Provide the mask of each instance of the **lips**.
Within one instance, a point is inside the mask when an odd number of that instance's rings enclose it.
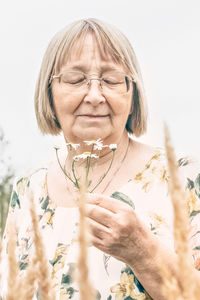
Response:
[[[107,117],[110,115],[106,114],[105,115],[99,114],[81,114],[83,115],[79,115],[77,116],[87,117],[96,118],[103,117]]]

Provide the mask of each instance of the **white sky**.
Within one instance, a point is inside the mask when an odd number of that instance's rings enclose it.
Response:
[[[41,161],[46,161],[52,154],[52,149],[55,139],[49,136],[44,137],[40,134],[35,120],[33,102],[34,88],[43,54],[52,36],[60,29],[72,21],[82,18],[93,17],[99,18],[113,24],[123,31],[132,43],[140,63],[145,85],[150,111],[150,124],[148,133],[143,140],[156,146],[163,145],[162,130],[162,120],[166,121],[170,128],[173,141],[178,153],[182,152],[200,157],[200,148],[199,135],[200,121],[199,117],[200,109],[200,7],[200,0],[103,0],[99,1],[91,0],[78,1],[58,0],[8,0],[0,2],[0,35],[1,39],[0,56],[0,123],[10,143],[9,151],[14,165],[17,170],[27,169]]]

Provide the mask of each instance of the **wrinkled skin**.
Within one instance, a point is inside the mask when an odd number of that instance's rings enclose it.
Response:
[[[86,206],[87,218],[91,231],[93,245],[104,252],[130,265],[134,265],[137,260],[139,259],[144,247],[144,243],[149,237],[150,232],[148,230],[140,221],[131,206],[118,200],[99,194],[89,194],[87,198],[89,203]]]

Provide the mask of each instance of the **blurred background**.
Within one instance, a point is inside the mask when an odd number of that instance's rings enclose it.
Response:
[[[0,122],[1,132],[0,153],[3,164],[0,170],[1,181],[8,169],[13,171],[14,175],[21,174],[26,170],[46,163],[54,154],[53,145],[62,143],[62,137],[42,136],[38,130],[34,113],[33,99],[35,85],[42,58],[48,43],[54,34],[68,23],[78,19],[92,17],[99,18],[115,25],[128,37],[134,48],[141,66],[149,108],[149,128],[148,133],[140,139],[155,146],[163,146],[163,121],[167,122],[171,132],[172,139],[178,155],[187,154],[200,158],[199,126],[200,122],[199,116],[200,112],[200,78],[199,74],[200,68],[200,4],[199,0],[170,0],[166,1],[154,0],[103,0],[99,1],[89,0],[41,0],[28,1],[24,0],[8,0],[0,2],[0,35],[1,39],[0,58]]]

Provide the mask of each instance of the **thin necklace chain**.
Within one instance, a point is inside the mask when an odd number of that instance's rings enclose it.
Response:
[[[120,169],[122,165],[126,158],[128,151],[130,142],[130,138],[128,138],[128,142],[125,153],[120,163],[119,164],[119,165],[115,171],[113,173],[110,180],[109,180],[104,188],[101,192],[102,194],[106,191],[113,179]]]

